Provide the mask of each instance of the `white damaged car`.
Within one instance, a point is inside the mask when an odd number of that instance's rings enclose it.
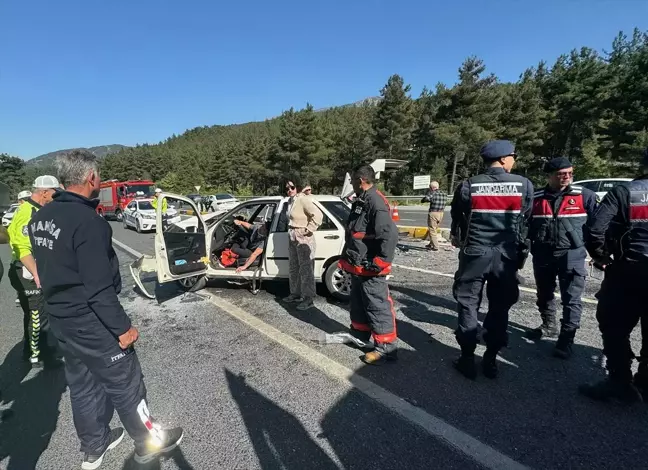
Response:
[[[131,265],[131,271],[138,286],[144,294],[151,298],[156,298],[146,290],[140,276],[144,273],[156,272],[158,283],[177,282],[184,290],[195,291],[203,288],[210,279],[250,282],[252,293],[258,293],[262,280],[288,279],[289,271],[287,218],[286,213],[288,198],[279,196],[257,198],[240,203],[231,210],[201,215],[194,201],[180,195],[164,193],[158,197],[165,199],[178,210],[180,221],[163,223],[160,202],[156,214],[155,256],[143,256]],[[316,281],[322,283],[333,297],[345,301],[349,298],[351,282],[350,275],[339,268],[337,262],[341,256],[345,240],[345,224],[351,209],[339,197],[317,195],[311,197],[324,214],[323,223],[315,233],[316,251],[314,256]],[[224,266],[221,262],[221,255],[241,235],[240,228],[233,223],[237,219],[253,224],[270,223],[269,234],[265,241],[263,254],[241,273],[236,273],[236,266]]]
[[[122,222],[125,229],[132,227],[139,233],[146,231],[155,230],[156,226],[156,212],[151,203],[153,199],[135,199],[127,205],[123,212]],[[180,222],[181,220],[177,210],[171,206],[168,206],[165,219],[165,223],[171,224]]]

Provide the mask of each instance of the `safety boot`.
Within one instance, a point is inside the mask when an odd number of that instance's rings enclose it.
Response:
[[[643,397],[644,402],[648,403],[648,362],[640,362],[639,365],[638,372],[634,375],[633,379],[633,383]]]
[[[528,339],[532,340],[537,341],[543,338],[554,338],[558,336],[558,329],[556,325],[555,319],[543,319],[542,324],[538,328],[531,330],[527,331],[524,336]]]
[[[369,365],[381,365],[388,361],[395,361],[398,359],[396,346],[392,343],[377,343],[374,349],[365,353],[361,358],[363,362]]]
[[[559,336],[552,354],[555,357],[567,360],[572,356],[573,352],[573,345],[574,341],[575,331],[568,331],[562,330]]]
[[[462,353],[460,357],[453,362],[454,368],[459,371],[462,375],[471,380],[476,380],[477,376],[477,371],[474,354],[466,354]]]
[[[498,370],[497,359],[496,361],[498,351],[493,349],[488,349],[488,347],[483,356],[481,365],[484,376],[490,379],[496,379],[498,376]]]
[[[611,401],[627,405],[638,403],[643,401],[640,393],[632,383],[627,381],[620,381],[609,377],[595,384],[588,384],[579,386],[579,393],[592,399],[598,401],[607,402]]]

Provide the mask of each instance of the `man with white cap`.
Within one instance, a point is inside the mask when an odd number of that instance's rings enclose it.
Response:
[[[53,349],[47,345],[48,318],[43,309],[43,299],[40,282],[28,232],[28,225],[33,215],[43,206],[51,201],[56,189],[60,186],[58,181],[54,176],[48,175],[36,177],[30,196],[19,206],[8,228],[12,253],[12,262],[8,271],[8,276],[12,285],[17,292],[19,301],[24,314],[24,348],[23,353],[34,368],[43,368],[45,359],[53,365],[57,365],[51,356]]]
[[[20,192],[19,192],[17,196],[18,202],[19,204],[23,204],[26,200],[30,198],[32,195],[31,191],[25,190]]]

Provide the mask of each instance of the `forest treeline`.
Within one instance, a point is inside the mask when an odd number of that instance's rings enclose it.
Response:
[[[385,190],[394,195],[411,194],[413,175],[429,174],[448,190],[460,179],[479,172],[481,163],[477,152],[484,141],[494,138],[513,139],[520,157],[516,171],[540,183],[543,179],[541,168],[547,158],[560,155],[569,157],[575,165],[577,178],[608,176],[631,176],[636,170],[641,150],[648,147],[648,33],[636,30],[630,35],[619,33],[608,50],[598,51],[585,47],[560,56],[552,65],[542,62],[522,72],[517,83],[504,83],[487,71],[486,64],[477,57],[469,57],[459,66],[457,82],[451,86],[439,83],[415,96],[404,78],[398,75],[389,77],[377,100],[368,100],[360,104],[315,111],[311,105],[299,110],[291,109],[274,119],[240,125],[199,127],[154,145],[138,145],[108,156],[102,162],[102,177],[123,179],[150,178],[165,190],[184,193],[193,191],[195,185],[201,185],[201,192],[225,191],[243,195],[275,193],[283,173],[298,173],[320,193],[335,192],[341,187],[345,173],[357,164],[383,158],[408,160],[408,165],[384,176]],[[34,169],[22,166],[6,155],[0,157],[0,178],[17,187],[29,180]]]

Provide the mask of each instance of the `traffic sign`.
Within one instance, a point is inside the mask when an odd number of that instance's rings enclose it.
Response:
[[[200,185],[196,185],[198,186],[194,186],[197,192],[199,192],[201,187]]]
[[[431,180],[431,179],[430,175],[422,175],[420,176],[414,176],[413,181],[413,189],[425,189],[429,187]]]

